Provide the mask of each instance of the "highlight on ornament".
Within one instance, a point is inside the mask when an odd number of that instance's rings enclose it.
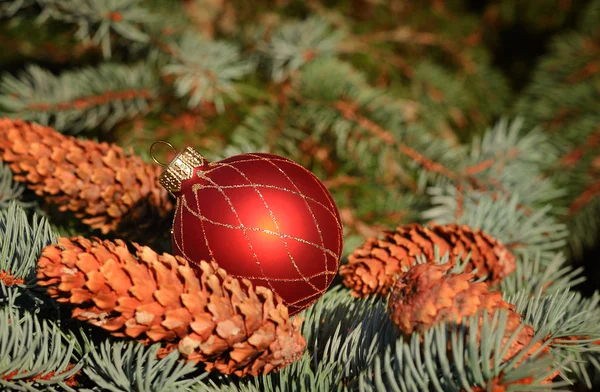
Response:
[[[343,231],[338,209],[332,196],[323,183],[312,173],[300,165],[284,157],[263,153],[247,153],[227,158],[217,162],[210,162],[191,147],[186,147],[166,165],[153,158],[164,170],[159,177],[159,183],[176,198],[175,214],[172,227],[172,253],[184,258],[197,267],[201,261],[214,261],[233,277],[247,279],[257,286],[266,287],[280,296],[292,315],[304,310],[324,294],[337,274],[343,247]],[[156,142],[165,144],[172,147],[168,142]]]

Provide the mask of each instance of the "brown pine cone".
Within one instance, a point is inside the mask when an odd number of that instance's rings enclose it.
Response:
[[[466,273],[476,269],[475,273],[478,278],[488,275],[487,280],[493,284],[499,283],[502,279],[514,271],[516,260],[510,251],[499,241],[477,229],[472,229],[465,225],[460,226],[455,224],[422,226],[417,223],[405,226],[400,226],[392,231],[384,231],[382,238],[370,238],[350,255],[347,264],[341,266],[340,271],[344,285],[352,289],[352,296],[363,297],[373,294],[385,295],[389,293],[398,275],[415,264],[417,256],[423,255],[428,260],[434,259],[434,245],[438,246],[441,256],[450,251],[452,264],[455,257],[461,255],[465,257],[470,251],[470,257],[465,269]]]
[[[117,146],[66,136],[49,127],[4,118],[0,120],[0,159],[6,162],[14,173],[14,179],[23,183],[50,204],[57,205],[60,211],[70,210],[84,223],[104,234],[111,232],[118,236],[147,243],[153,240],[147,233],[162,233],[157,227],[169,228],[172,217],[173,205],[166,190],[157,181],[161,168],[148,164]]]
[[[303,356],[305,341],[300,333],[301,318],[290,320],[287,309],[280,298],[264,287],[253,287],[249,281],[231,277],[214,263],[201,262],[197,271],[183,258],[167,254],[159,255],[148,247],[133,245],[137,248],[136,257],[129,252],[124,242],[74,237],[70,239],[60,238],[58,244],[45,247],[38,262],[38,284],[46,286],[48,294],[60,302],[75,305],[72,316],[103,328],[118,337],[132,337],[144,343],[167,342],[161,356],[177,348],[187,360],[204,362],[208,370],[216,369],[225,374],[234,373],[239,376],[263,374],[280,369]]]
[[[473,273],[447,274],[448,270],[453,267],[449,264],[441,264],[427,263],[416,265],[400,276],[396,282],[389,299],[388,308],[391,319],[405,337],[409,337],[413,332],[422,333],[436,325],[447,321],[459,323],[464,323],[464,318],[475,315],[481,311],[486,312],[491,318],[497,309],[505,309],[508,313],[503,342],[507,343],[512,334],[522,325],[522,315],[514,311],[514,306],[502,300],[502,294],[497,291],[490,292],[487,282],[471,282],[474,277]],[[532,327],[524,324],[503,359],[508,360],[520,352],[532,339],[535,333]],[[539,341],[529,352],[533,352],[543,344]],[[480,317],[479,324],[484,320]],[[519,363],[523,361],[526,356]]]

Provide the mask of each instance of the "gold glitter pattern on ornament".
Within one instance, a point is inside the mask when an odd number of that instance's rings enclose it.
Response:
[[[262,161],[266,161],[282,173],[294,189],[290,189],[267,184],[260,184],[254,183],[238,168],[234,165],[222,162],[208,164],[212,167],[205,171],[198,170],[197,175],[211,184],[196,184],[191,187],[195,197],[195,205],[190,206],[184,195],[177,202],[176,210],[181,214],[186,211],[199,220],[203,233],[206,233],[204,224],[209,224],[241,230],[260,270],[262,276],[244,276],[243,278],[258,280],[266,282],[270,289],[277,293],[271,282],[296,282],[303,281],[313,289],[314,293],[291,303],[284,302],[286,306],[298,308],[297,304],[314,298],[315,300],[324,293],[337,273],[342,245],[342,237],[338,237],[337,251],[325,248],[322,230],[316,217],[308,202],[309,200],[321,206],[335,219],[338,230],[342,230],[341,223],[335,213],[336,207],[329,198],[329,206],[328,206],[302,193],[300,189],[286,173],[273,162],[281,162],[294,165],[309,173],[315,184],[322,191],[327,194],[327,189],[305,168],[290,160],[263,157],[258,155],[247,154],[251,159],[235,161],[236,164]],[[260,190],[261,189],[272,189],[300,196],[303,200],[311,215],[319,236],[320,244],[312,242],[302,238],[281,233],[277,220]],[[299,275],[297,278],[275,278],[267,276],[264,271],[258,256],[252,247],[252,243],[248,235],[249,230],[279,237],[287,252],[289,260]],[[269,213],[270,218],[276,229],[275,231],[256,227],[245,226],[225,191],[225,189],[253,188]],[[214,188],[221,194],[230,207],[237,220],[238,226],[209,219],[200,213],[200,203],[197,190],[208,188]],[[325,271],[306,276],[302,272],[288,246],[288,241],[297,241],[311,246],[322,252],[325,263]],[[214,182],[208,175],[213,172],[224,167],[228,167],[234,170],[246,180],[248,184],[222,186]],[[323,288],[318,288],[311,282],[312,278],[325,275],[326,283]],[[185,252],[185,245],[175,242],[182,255],[191,262],[195,263]],[[330,270],[327,261],[328,254],[336,260],[335,270]],[[205,244],[211,254],[213,253],[206,235],[204,234]],[[184,229],[182,220],[179,228],[182,242]],[[232,274],[230,275],[239,278],[243,277]],[[305,308],[310,304],[301,306]]]

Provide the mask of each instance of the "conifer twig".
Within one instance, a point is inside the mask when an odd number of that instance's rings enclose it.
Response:
[[[598,127],[597,130],[589,134],[582,143],[575,145],[570,151],[565,153],[559,160],[559,164],[567,168],[571,168],[575,166],[586,154],[590,153],[594,153],[598,151],[597,148],[600,147],[600,127]]]
[[[89,67],[65,72],[57,76],[42,68],[32,65],[15,77],[6,73],[0,81],[0,105],[4,106],[8,114],[23,120],[37,121],[45,125],[52,125],[66,133],[75,133],[100,127],[107,130],[123,120],[132,118],[136,115],[147,113],[157,103],[158,91],[158,80],[147,65],[142,63],[130,66],[105,63],[95,68]]]
[[[598,178],[595,183],[589,184],[572,202],[569,207],[569,214],[573,215],[579,211],[588,203],[599,195],[600,195],[600,178]]]

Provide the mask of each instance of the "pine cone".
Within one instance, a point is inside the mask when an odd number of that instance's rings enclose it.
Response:
[[[511,336],[522,324],[522,315],[514,311],[514,306],[502,300],[502,294],[497,291],[490,292],[487,282],[471,282],[474,277],[473,273],[445,274],[452,266],[448,264],[427,263],[416,265],[400,276],[396,282],[389,300],[388,308],[391,319],[405,337],[409,337],[414,332],[422,333],[435,325],[448,321],[454,321],[461,324],[464,318],[475,315],[481,311],[487,312],[490,318],[497,309],[506,309],[508,313],[503,342],[506,344]],[[507,360],[513,357],[523,349],[532,339],[535,333],[532,327],[524,324],[503,359]],[[541,346],[543,342],[537,342],[530,351],[531,354]],[[528,353],[519,363],[526,359]],[[480,317],[479,324],[484,320]]]
[[[162,234],[156,227],[170,227],[173,205],[166,190],[157,183],[161,168],[145,163],[141,158],[126,154],[123,149],[115,145],[79,139],[61,134],[52,128],[4,118],[0,120],[0,158],[8,164],[15,175],[14,179],[21,182],[51,204],[57,205],[60,211],[70,210],[87,225],[104,233],[114,232],[118,236],[147,243],[154,239],[148,237],[148,233]]]
[[[470,257],[465,269],[467,273],[477,268],[476,276],[480,278],[487,275],[487,280],[493,284],[499,283],[502,279],[514,271],[516,260],[510,251],[499,241],[477,229],[472,229],[465,225],[459,226],[455,224],[422,226],[417,223],[405,226],[401,226],[392,231],[383,231],[383,238],[370,238],[350,255],[347,263],[339,268],[345,285],[352,289],[352,295],[356,297],[364,297],[371,294],[387,295],[392,287],[398,275],[415,264],[417,256],[422,255],[428,260],[434,259],[434,245],[438,246],[441,256],[450,251],[452,263],[457,255],[465,257],[470,251]]]
[[[229,276],[214,263],[200,262],[198,272],[183,258],[167,254],[159,255],[149,248],[135,244],[137,259],[129,252],[124,242],[74,237],[70,239],[60,238],[58,244],[45,247],[38,262],[38,285],[47,286],[48,294],[58,301],[75,305],[72,316],[103,328],[118,337],[132,337],[144,343],[167,342],[162,356],[176,348],[187,360],[204,362],[208,370],[216,369],[225,374],[234,373],[239,376],[264,374],[282,368],[302,356],[305,342],[300,333],[301,318],[290,320],[287,309],[280,298],[264,287],[253,287],[248,280],[239,280]]]

